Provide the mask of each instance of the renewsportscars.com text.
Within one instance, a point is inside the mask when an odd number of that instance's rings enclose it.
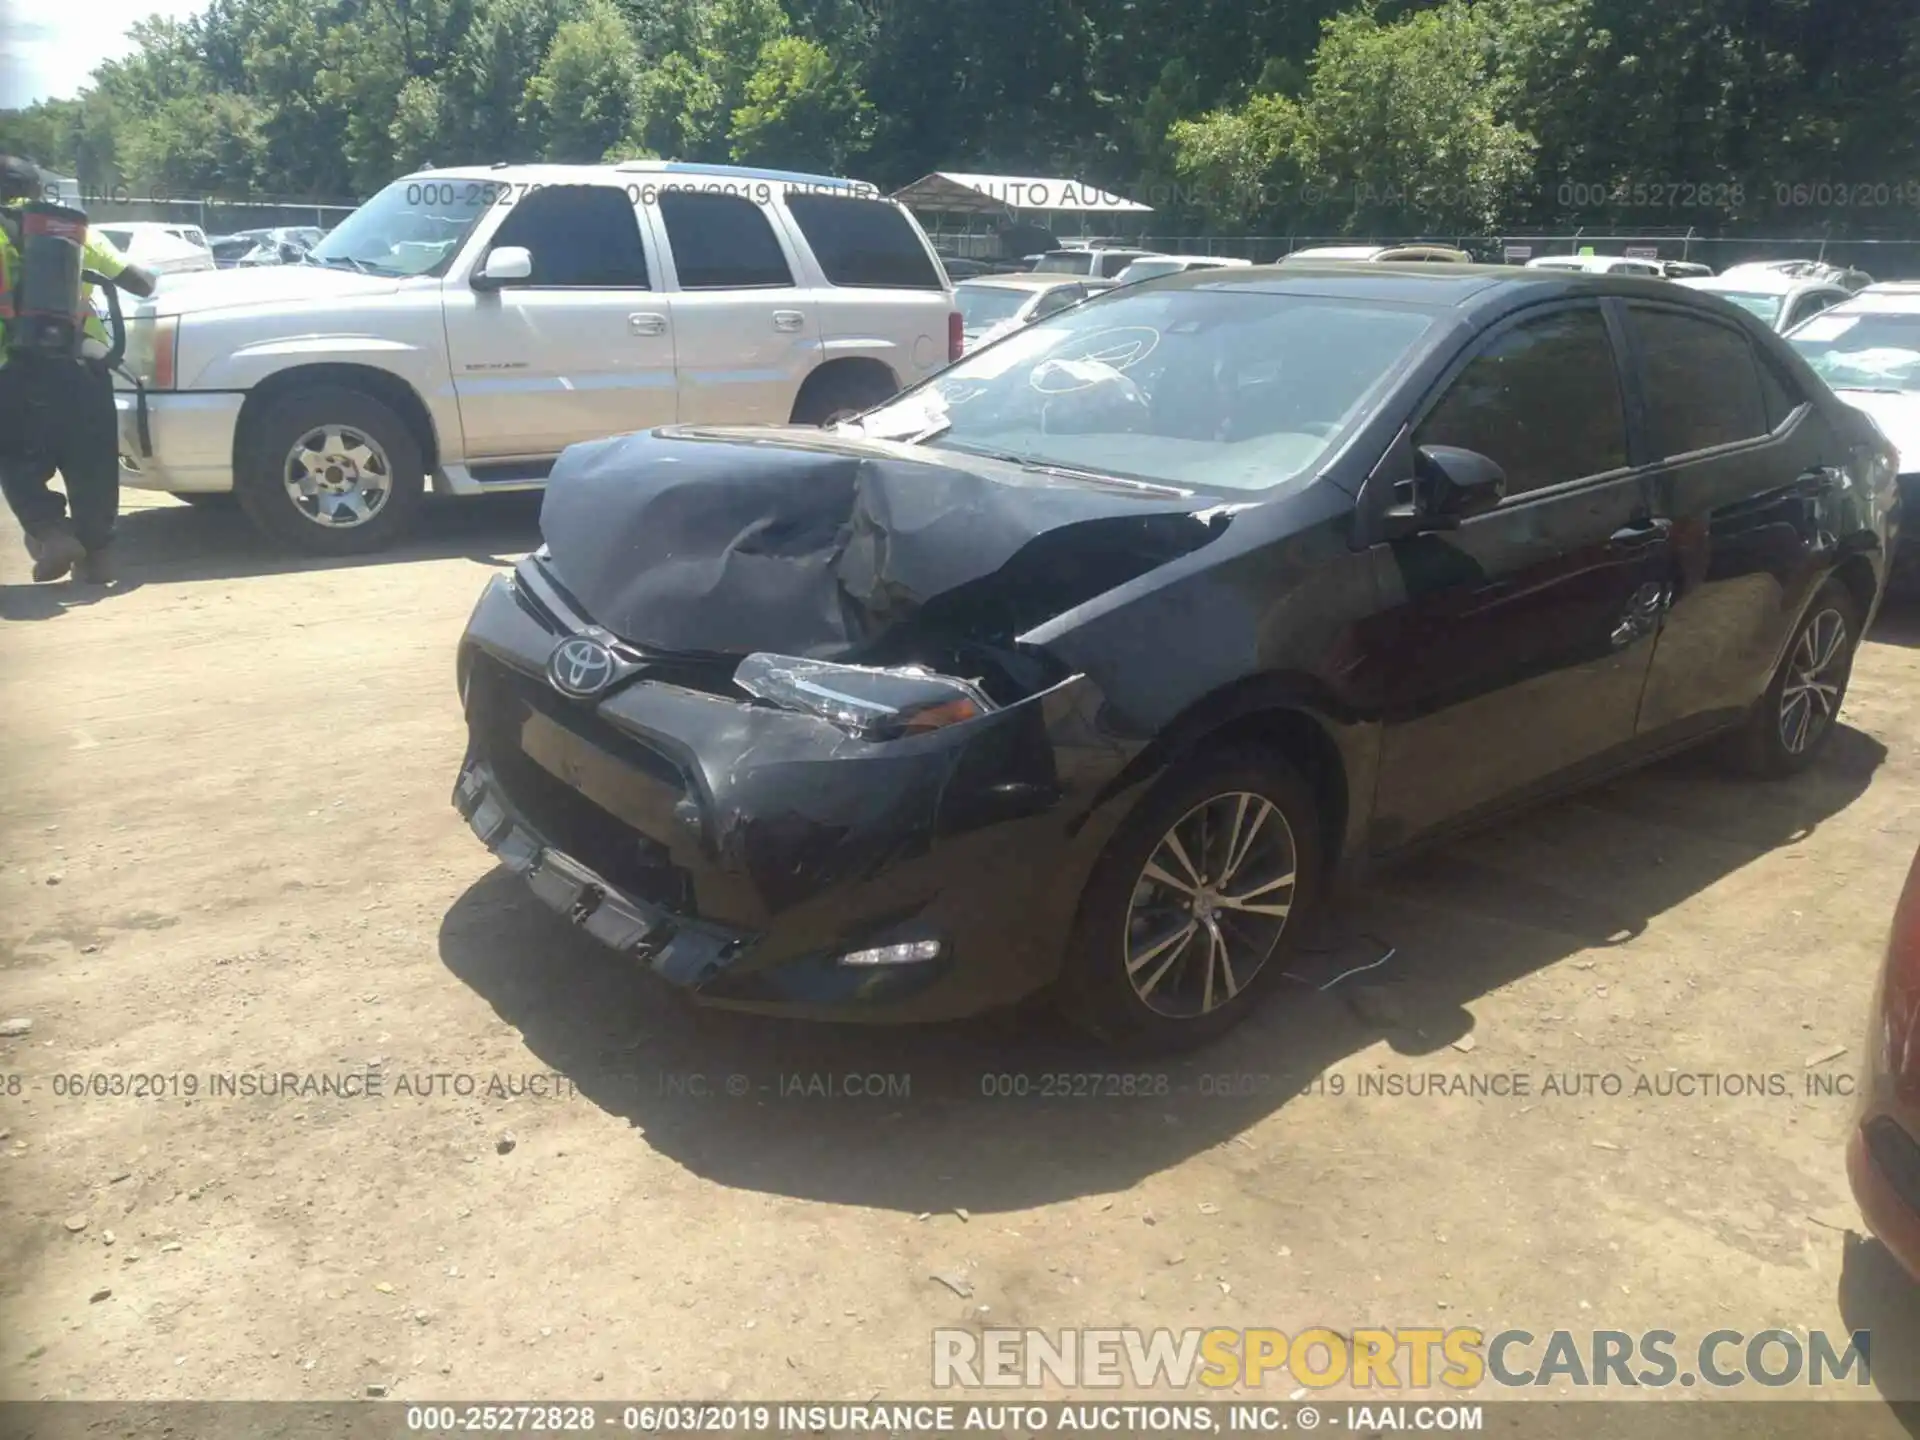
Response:
[[[1341,1330],[1318,1326],[1291,1334],[1275,1329],[1033,1329],[935,1330],[932,1381],[937,1388],[1131,1387],[1137,1389],[1220,1389],[1284,1384],[1322,1390],[1343,1384],[1359,1390],[1533,1388],[1563,1384],[1578,1388],[1689,1388],[1870,1386],[1869,1333],[1857,1330],[1837,1342],[1825,1332],[1715,1330],[1689,1343],[1670,1331],[1591,1331],[1413,1327]]]

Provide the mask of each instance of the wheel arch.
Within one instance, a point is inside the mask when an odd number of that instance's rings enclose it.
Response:
[[[1281,676],[1254,677],[1218,690],[1187,707],[1110,782],[1103,799],[1156,778],[1174,765],[1207,750],[1232,746],[1261,748],[1273,752],[1295,766],[1312,789],[1319,817],[1323,856],[1329,872],[1338,867],[1348,850],[1348,832],[1356,807],[1355,789],[1366,763],[1356,728],[1337,719],[1341,709],[1309,681]]]
[[[386,370],[371,365],[333,362],[295,366],[272,374],[248,391],[235,427],[233,465],[237,476],[254,429],[279,401],[302,390],[326,385],[355,390],[383,403],[401,418],[419,446],[423,467],[430,481],[438,469],[440,454],[435,426],[424,400],[408,381]]]
[[[1831,577],[1847,590],[1855,602],[1863,625],[1870,622],[1881,583],[1873,564],[1866,554],[1856,551],[1835,567]]]
[[[884,385],[891,393],[897,393],[901,387],[900,379],[888,363],[871,356],[847,356],[827,360],[809,372],[800,387],[790,411],[790,420],[805,412],[807,405],[823,391],[835,385],[869,382],[877,386]]]

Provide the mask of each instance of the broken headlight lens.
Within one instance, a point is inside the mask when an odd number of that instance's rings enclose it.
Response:
[[[777,706],[821,718],[862,739],[881,740],[924,733],[983,715],[995,708],[975,684],[915,667],[859,667],[763,653],[747,655],[735,672],[734,681],[747,693]]]

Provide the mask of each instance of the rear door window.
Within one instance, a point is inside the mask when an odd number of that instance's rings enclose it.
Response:
[[[1757,362],[1747,337],[1728,326],[1676,311],[1633,305],[1628,311],[1639,355],[1651,446],[1655,458],[1669,458],[1764,436],[1771,430]]]
[[[831,285],[856,288],[900,288],[942,291],[947,286],[913,221],[894,204],[859,197],[817,194],[789,194],[785,202]]]
[[[661,193],[658,202],[681,289],[782,287],[794,284],[789,265],[768,220],[756,204],[740,196],[670,189]]]
[[[1600,309],[1581,305],[1522,321],[1502,331],[1466,365],[1415,433],[1414,445],[1443,444],[1474,450],[1493,459],[1506,472],[1509,496],[1623,468],[1627,463],[1625,418],[1614,353]]]

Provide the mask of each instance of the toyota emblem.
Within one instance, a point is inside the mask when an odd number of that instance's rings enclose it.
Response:
[[[587,698],[602,692],[613,679],[617,668],[614,654],[603,644],[591,638],[574,637],[559,644],[551,654],[547,667],[549,682],[561,693],[576,698]]]

